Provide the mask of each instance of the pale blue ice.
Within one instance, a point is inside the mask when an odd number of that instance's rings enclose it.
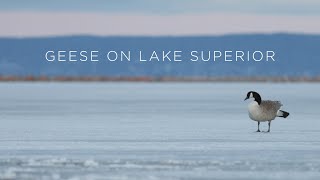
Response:
[[[320,179],[320,84],[290,83],[130,83],[0,83],[0,178],[15,179],[246,179]],[[292,114],[286,119],[279,118],[271,123],[271,133],[256,133],[257,123],[249,119],[247,112],[247,102],[243,101],[249,90],[254,90],[260,93],[263,99],[281,100],[284,109]],[[263,123],[260,130],[267,130],[267,123]]]

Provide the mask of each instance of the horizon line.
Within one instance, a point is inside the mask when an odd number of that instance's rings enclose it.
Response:
[[[241,36],[291,36],[320,36],[320,33],[304,33],[284,32],[272,32],[268,33],[238,33],[222,34],[216,35],[218,34],[201,34],[181,35],[108,35],[76,34],[57,35],[39,36],[27,36],[23,37],[17,36],[0,36],[0,39],[44,39],[65,38],[81,38],[85,37],[92,38],[189,38],[216,37],[220,37]]]

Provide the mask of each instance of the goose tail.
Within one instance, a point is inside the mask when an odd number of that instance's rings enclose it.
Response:
[[[290,113],[285,111],[279,110],[277,113],[277,117],[281,117],[286,118],[288,117]]]

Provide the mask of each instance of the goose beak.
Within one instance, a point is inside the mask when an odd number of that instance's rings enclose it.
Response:
[[[245,101],[250,98],[247,97],[243,100]]]

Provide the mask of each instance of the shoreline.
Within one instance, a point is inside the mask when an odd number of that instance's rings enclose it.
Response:
[[[165,77],[167,76],[161,77],[136,76],[135,77],[121,76],[116,77],[114,76],[78,76],[80,77],[72,76],[56,76],[52,77],[44,76],[0,76],[0,82],[320,82],[320,76],[316,77],[263,77],[265,76],[258,77],[237,77],[233,76],[227,77]]]

